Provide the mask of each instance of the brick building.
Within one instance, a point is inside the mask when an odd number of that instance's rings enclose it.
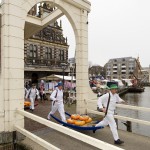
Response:
[[[140,78],[141,76],[141,71],[140,71],[142,68],[140,64],[139,58],[135,59],[137,58],[128,57],[125,57],[121,58],[117,58],[111,59],[107,62],[105,66],[106,70],[106,77],[109,79],[120,79],[131,78],[135,76],[136,78]]]

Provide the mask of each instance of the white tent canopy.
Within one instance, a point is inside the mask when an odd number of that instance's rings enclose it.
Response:
[[[121,79],[124,81],[129,85],[127,86],[132,86],[133,84],[131,81],[131,79]]]
[[[121,80],[117,79],[113,79],[111,80],[117,82],[119,87],[123,87],[124,85]]]
[[[61,80],[59,79],[63,80],[63,76],[61,75],[53,75],[55,74],[41,78],[43,80]],[[64,80],[71,80],[75,81],[76,80],[74,76],[73,77],[69,76],[64,76]]]

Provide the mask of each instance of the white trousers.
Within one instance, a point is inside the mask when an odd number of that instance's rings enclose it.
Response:
[[[66,122],[66,118],[64,109],[64,105],[63,102],[57,102],[53,101],[52,104],[52,108],[49,114],[48,113],[48,117],[50,120],[50,115],[53,114],[58,110],[59,113],[62,121],[65,122]]]
[[[113,114],[107,114],[105,118],[100,122],[97,124],[96,123],[96,127],[99,126],[104,126],[104,127],[108,125],[109,125],[110,128],[113,135],[113,137],[115,141],[119,139],[118,133],[117,130],[117,126],[113,116]]]
[[[30,96],[31,106],[30,104],[30,109],[33,109],[34,111],[34,106],[35,98],[31,97]]]

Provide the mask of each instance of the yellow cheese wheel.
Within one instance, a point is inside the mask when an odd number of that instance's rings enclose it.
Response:
[[[75,122],[73,119],[69,118],[68,120],[67,118],[67,123],[72,124],[76,123]]]
[[[85,115],[83,115],[79,117],[79,120],[85,121],[89,119],[89,116]]]
[[[75,120],[75,125],[80,126],[84,125],[85,123],[85,121]]]
[[[89,117],[88,120],[85,120],[86,123],[88,123],[92,121],[92,118]]]
[[[72,113],[71,118],[76,120],[79,119],[80,115],[78,114],[73,114]]]

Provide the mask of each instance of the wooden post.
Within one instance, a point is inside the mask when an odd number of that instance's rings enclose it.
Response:
[[[118,119],[115,118],[116,126],[117,124],[117,130],[118,128]],[[117,113],[114,114],[117,115]]]
[[[132,132],[132,126],[131,121],[125,121],[127,122],[122,122],[126,127],[128,132]]]
[[[127,130],[128,132],[132,132],[132,126],[131,121],[126,121],[127,125]]]

